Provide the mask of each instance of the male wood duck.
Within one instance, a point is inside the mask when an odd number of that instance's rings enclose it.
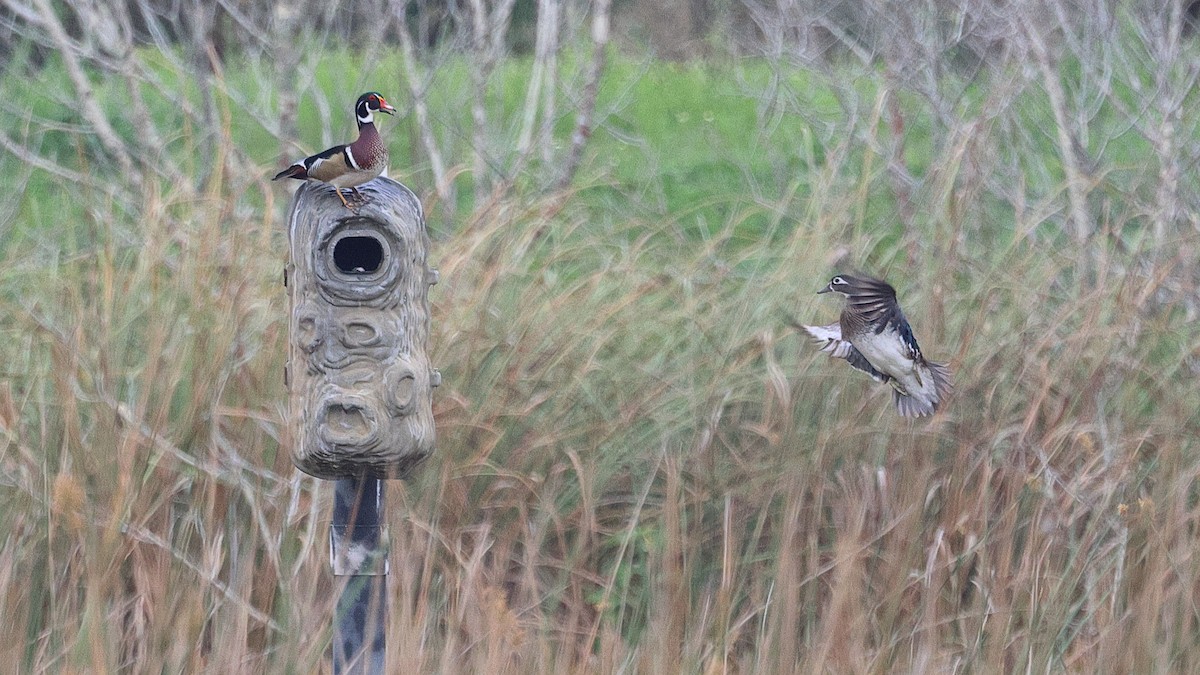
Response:
[[[273,180],[289,177],[302,180],[311,179],[331,184],[344,205],[352,210],[342,193],[342,188],[349,188],[356,196],[361,197],[356,187],[379,176],[388,164],[389,152],[374,124],[374,114],[380,112],[395,115],[395,110],[378,92],[369,92],[360,96],[355,105],[355,112],[359,134],[357,139],[349,144],[336,146],[296,162],[275,176]]]
[[[822,345],[821,350],[836,358],[843,358],[853,367],[865,372],[878,382],[892,385],[893,397],[898,413],[905,417],[919,417],[933,414],[952,389],[950,372],[947,365],[926,361],[898,302],[894,288],[883,280],[838,274],[819,293],[837,292],[845,297],[845,305],[838,323],[826,326],[801,326]]]

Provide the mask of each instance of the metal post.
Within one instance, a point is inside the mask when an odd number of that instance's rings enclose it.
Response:
[[[388,549],[385,524],[382,518],[384,488],[382,480],[367,478],[338,479],[335,484],[335,499],[330,536],[331,566],[336,577],[347,577],[337,603],[333,641],[333,671],[340,674],[371,675],[384,673],[386,650],[385,630],[387,623],[386,576],[388,572]]]

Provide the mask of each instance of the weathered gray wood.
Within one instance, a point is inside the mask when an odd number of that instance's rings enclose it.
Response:
[[[287,379],[289,387],[293,461],[302,471],[321,478],[401,478],[435,449],[435,433],[432,411],[432,388],[440,384],[440,374],[430,366],[427,350],[429,327],[428,289],[438,277],[427,265],[429,241],[419,200],[407,187],[385,177],[358,187],[364,198],[348,211],[329,185],[309,182],[296,191],[288,219],[290,258],[286,278],[291,306]]]

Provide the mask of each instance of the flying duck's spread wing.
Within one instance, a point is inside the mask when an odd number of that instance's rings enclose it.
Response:
[[[890,378],[876,369],[850,342],[842,339],[840,324],[832,324],[825,326],[814,326],[802,325],[801,327],[807,332],[821,345],[820,351],[830,354],[831,357],[844,359],[853,367],[868,374],[876,381],[882,383],[887,382]]]

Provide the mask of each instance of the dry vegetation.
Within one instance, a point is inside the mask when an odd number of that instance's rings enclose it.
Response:
[[[813,60],[805,16],[746,1],[756,56],[667,65],[613,50],[608,62],[589,56],[598,21],[579,3],[537,2],[562,11],[561,40],[538,36],[537,59],[512,59],[501,46],[451,40],[419,60],[290,54],[286,73],[252,49],[194,76],[194,51],[151,48],[84,40],[47,0],[4,0],[14,35],[0,127],[0,165],[13,187],[0,202],[0,374],[0,661],[22,672],[309,672],[323,669],[334,590],[325,550],[331,487],[295,473],[280,443],[284,404],[283,190],[265,180],[296,137],[311,151],[347,133],[344,103],[366,88],[430,94],[390,129],[396,176],[427,197],[441,282],[431,293],[439,452],[409,484],[391,483],[390,669],[395,672],[1193,672],[1200,669],[1200,389],[1197,58],[1180,4],[1080,18],[1053,0],[997,15],[940,4],[907,13],[867,1],[863,21],[895,21],[825,60]],[[835,269],[866,268],[893,281],[928,356],[951,362],[958,388],[943,415],[914,423],[895,417],[886,390],[818,354],[787,326],[791,318],[832,319],[837,309],[813,294]],[[594,96],[596,130],[576,158],[577,108],[600,70],[609,78]],[[465,3],[505,23],[503,2]],[[281,99],[300,102],[291,121],[273,115]],[[496,62],[462,60],[492,49]]]

